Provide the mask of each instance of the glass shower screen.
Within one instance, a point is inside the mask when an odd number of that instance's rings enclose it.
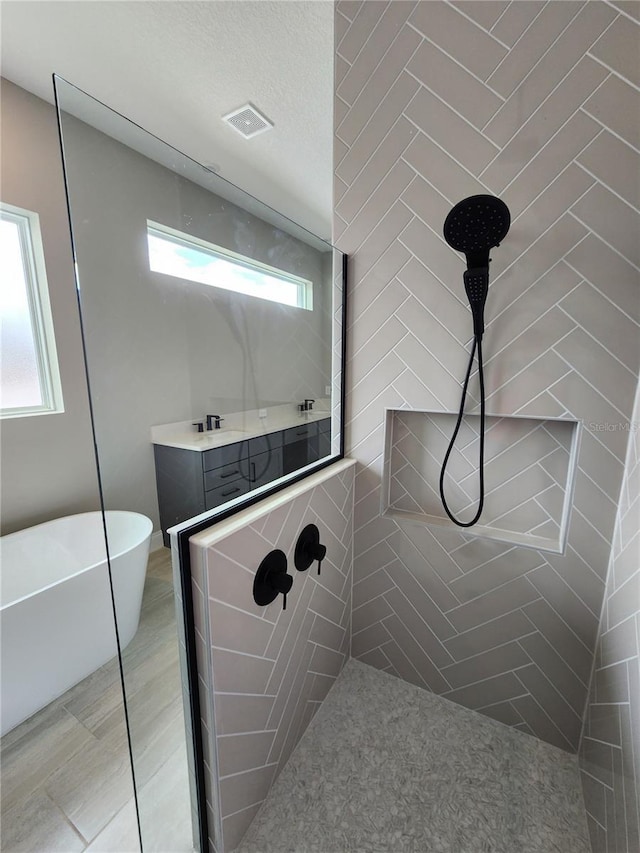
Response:
[[[190,840],[192,811],[199,844],[197,789],[198,757],[192,752],[193,703],[185,658],[189,630],[179,606],[176,629],[174,592],[184,580],[169,558],[170,528],[216,519],[341,456],[344,256],[326,243],[60,78],[55,84],[90,395],[104,510],[132,510],[150,518],[154,529],[138,634],[122,652],[123,672],[142,841],[145,850],[182,849]]]

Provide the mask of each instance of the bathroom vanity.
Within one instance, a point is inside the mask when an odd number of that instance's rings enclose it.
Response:
[[[160,522],[165,545],[169,547],[167,529],[192,517],[219,506],[330,454],[331,448],[331,419],[327,412],[291,413],[289,407],[286,412],[271,413],[269,427],[263,423],[251,424],[244,420],[242,429],[228,428],[199,433],[188,431],[191,424],[178,424],[152,428]]]

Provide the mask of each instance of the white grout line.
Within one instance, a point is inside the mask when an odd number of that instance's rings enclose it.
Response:
[[[537,15],[533,18],[511,46],[509,46],[509,52],[513,51],[519,43],[525,36],[535,23],[545,9],[548,3],[544,3]],[[492,73],[493,75],[498,70],[509,54],[507,54]],[[492,29],[497,25],[498,21],[496,21],[492,27]],[[509,5],[503,14],[504,15],[511,4]],[[498,20],[503,17],[501,15]]]
[[[586,223],[582,220],[570,209],[567,213],[588,230],[591,234],[595,234],[610,250],[623,259],[623,260],[637,271],[640,272],[640,267],[613,245],[605,239],[601,232],[596,232]]]
[[[626,138],[622,136],[610,126],[605,124],[602,120],[595,115],[589,112],[589,111],[583,103],[581,110],[604,129],[617,138],[621,142],[630,147],[635,154],[640,154],[640,148],[638,148]]]
[[[365,206],[369,203],[372,197],[399,162],[404,162],[409,168],[413,168],[403,160],[403,154],[412,142],[415,137],[414,135],[407,143],[400,155],[391,161],[391,165],[378,181],[373,189],[369,190],[366,197],[358,209],[350,216],[349,225],[353,224],[357,219]],[[390,136],[396,128],[401,119],[407,120],[402,113],[401,113],[359,171],[347,186],[347,189],[336,206],[336,211],[339,211],[343,202],[349,191],[355,188],[359,190],[358,183],[359,179],[375,155],[384,143]],[[375,174],[377,179],[378,173]]]
[[[636,25],[639,23],[638,18],[631,15],[622,9],[618,7],[615,3],[610,0],[604,0],[605,3],[621,15],[630,20]]]
[[[248,735],[276,734],[278,729],[262,729],[260,730],[246,731],[229,733],[227,734],[218,734],[216,739],[221,739],[241,736]]]
[[[545,51],[538,58],[535,63],[516,87],[510,94],[506,100],[510,100],[515,95],[519,97],[517,93],[521,86],[523,86],[527,80],[557,43],[574,23],[587,3],[582,3],[573,17],[564,27]],[[560,82],[563,80],[572,72],[583,57],[583,54],[580,57],[563,77]],[[554,88],[549,94],[553,93],[558,84]],[[517,43],[517,41],[514,45],[514,49]],[[535,115],[535,111],[531,115]],[[545,102],[543,101],[540,106]]]
[[[216,690],[216,696],[236,696],[256,698],[263,698],[274,699],[278,698],[278,694],[256,693],[248,693],[228,691]]]
[[[593,54],[589,50],[585,55],[603,67],[612,75],[616,77],[638,92],[640,92],[640,87],[631,81],[630,79],[614,68],[606,63],[601,59]],[[615,23],[615,19],[611,24]]]
[[[504,103],[507,99],[497,91],[484,79],[477,75],[455,57],[449,53],[439,44],[433,41],[414,24],[407,20],[407,25],[423,38],[423,41],[428,43],[455,64],[461,69],[472,77]],[[485,34],[490,35],[485,29]],[[482,131],[478,128],[479,132]]]
[[[565,697],[561,694],[545,674],[538,664],[532,661],[533,664],[539,672],[542,677],[562,701],[566,707],[576,719],[579,723],[582,719],[569,703]],[[566,741],[570,743],[568,738],[562,731],[533,694],[529,691],[533,699],[540,708],[549,718]],[[524,667],[517,667],[513,672],[516,676],[524,688],[528,689],[524,683],[518,676],[518,670],[526,668]],[[575,750],[573,747],[572,751],[575,755]]]
[[[546,103],[574,70],[581,60],[579,60],[557,83],[544,99],[531,114],[524,123],[519,125],[510,138],[501,147],[501,154],[511,144],[517,135],[521,133],[543,108]],[[563,121],[561,125],[536,153],[536,157],[540,154],[577,112],[579,112],[584,102],[583,100],[568,117]],[[606,77],[587,97],[592,97],[610,77]],[[480,176],[492,165],[496,158],[485,167]],[[507,184],[507,188],[513,182],[514,178]]]
[[[456,659],[454,663],[446,665],[443,669],[449,669],[459,664],[467,663],[474,658],[479,659],[483,657],[487,654],[505,646],[515,643],[519,644],[519,640],[530,636],[534,636],[539,632],[535,629],[525,634],[502,641],[496,645],[461,659]],[[522,651],[529,659],[529,663],[535,663],[526,650],[521,647]],[[504,673],[496,673],[497,676]],[[489,678],[496,676],[487,676]],[[526,663],[521,666],[526,666]]]
[[[438,674],[449,688],[452,689],[448,679],[443,675],[441,667],[437,666],[420,641],[415,636],[409,627],[405,623],[392,606],[392,614],[380,620],[379,624],[383,625],[390,635],[394,639],[391,633],[384,623],[387,619],[395,617],[399,620],[403,628],[411,637]],[[442,644],[438,639],[434,632],[432,632],[433,636],[449,657],[452,657]],[[412,664],[419,673],[423,681],[427,681],[426,677]],[[410,658],[405,654],[410,663]]]
[[[498,155],[501,150],[499,146],[487,136],[463,114],[436,92],[426,85],[425,81],[405,67],[404,71],[409,76],[413,78],[419,85],[427,90],[449,110],[459,118],[472,130],[486,142],[496,149]],[[408,106],[403,108],[403,114],[410,122],[411,120],[404,112]],[[475,176],[476,181],[480,181],[479,177]],[[420,90],[418,90],[413,97],[417,95]],[[423,132],[422,128],[416,125]]]
[[[502,384],[493,389],[489,395],[489,400],[493,397],[515,379],[522,374],[530,370],[535,363],[544,358],[552,351],[560,358],[560,356],[553,350],[553,346],[551,346],[530,362],[514,374],[510,375]],[[494,359],[501,353],[517,342],[519,338],[528,333],[534,324],[548,313],[554,310],[556,306],[554,305],[533,321],[532,324],[497,352],[493,354],[487,363],[487,367],[490,366]],[[579,327],[577,323],[570,330],[554,341],[554,345],[570,335]],[[554,384],[573,370],[573,365],[569,365],[569,368],[565,374],[555,380]],[[549,390],[549,386],[543,390]]]
[[[569,662],[564,657],[545,636],[537,627],[534,633],[540,635],[553,651],[562,661],[566,667],[584,689],[588,691],[588,686],[580,676],[575,671]],[[532,662],[541,669],[541,668],[532,657]],[[553,683],[549,677],[545,676],[549,681],[553,687]],[[576,715],[579,713],[570,705]],[[569,704],[567,699],[563,696],[565,702]],[[523,649],[527,655],[526,649]],[[579,720],[582,720],[581,715]],[[532,636],[530,634],[525,636]],[[558,688],[555,689],[559,692]]]
[[[610,400],[604,395],[602,391],[581,373],[573,363],[569,362],[567,358],[555,350],[556,345],[568,335],[566,335],[554,342],[550,349],[554,352],[556,356],[567,364],[573,374],[578,376],[594,391],[613,409],[620,414],[622,418],[626,418],[627,414],[620,409]],[[547,390],[552,388],[557,384],[556,380]],[[579,328],[577,325],[569,334]]]
[[[220,651],[234,654],[240,656],[265,661],[272,663],[276,663],[278,659],[269,658],[264,655],[256,655],[245,652],[239,651],[236,649],[220,646],[215,644],[211,644],[211,650]]]
[[[585,275],[572,265],[565,254],[563,262],[586,282],[597,290],[599,294],[614,306],[618,310],[622,313],[637,326],[639,325],[638,321],[629,314],[615,302],[595,283],[584,276]],[[585,240],[592,236],[598,239],[600,238],[592,232],[585,236]],[[571,251],[575,250],[579,244],[577,244]]]
[[[391,5],[392,0],[388,0],[385,5],[381,1],[379,5],[384,7],[380,13],[374,26],[370,29],[368,34],[360,49],[354,58],[350,61],[345,59],[352,67],[354,67],[370,42],[374,34],[378,28],[385,14]],[[358,10],[357,17],[365,6],[364,5]],[[379,60],[375,67],[377,68],[382,60]]]
[[[544,150],[547,146],[551,144],[554,140],[564,129],[568,123],[572,120],[574,116],[580,112],[584,112],[582,103],[562,124],[527,163],[523,167],[505,186],[502,190],[502,193],[506,192],[511,186],[536,159]],[[573,156],[572,160],[575,160],[591,143],[602,131],[598,131],[593,137],[590,137],[580,150]],[[597,122],[601,128],[608,129],[601,122]]]
[[[603,787],[613,792],[613,788],[587,771],[583,766],[580,766],[580,771]],[[597,820],[590,812],[587,812],[591,817],[603,830],[607,831],[605,827],[601,824]],[[607,744],[607,746],[614,746],[611,744]],[[587,738],[590,740],[596,740],[591,738]]]
[[[438,148],[455,163],[457,167],[482,187],[488,191],[488,187],[464,164],[460,161],[448,150],[407,115],[403,112],[403,117],[416,128],[417,132],[429,140],[434,146]],[[409,162],[405,160],[410,167],[426,182],[431,186],[433,186],[422,173],[419,172],[416,167]],[[441,191],[434,187],[435,191],[444,198],[446,198]],[[453,203],[449,200],[449,204]]]
[[[508,2],[504,9],[488,30],[489,33],[493,35],[493,31],[511,6],[512,6],[512,2]],[[509,45],[505,43],[505,45],[509,50],[511,49]],[[497,40],[498,40],[496,36],[493,36]]]
[[[613,359],[619,363],[622,368],[633,376],[635,376],[634,371],[609,349],[604,345],[602,341],[594,335],[571,314],[567,309],[562,306],[565,297],[554,306],[559,310],[563,312],[572,322],[577,323],[577,328],[590,338],[597,344]],[[590,287],[589,282],[583,279],[583,283]],[[571,292],[577,288],[573,288]],[[581,286],[576,284],[576,287]]]
[[[383,103],[390,91],[399,79],[404,73],[408,73],[406,67],[413,57],[421,45],[418,44],[396,76],[392,81],[387,84],[387,91],[384,98],[380,102],[379,106]],[[348,146],[354,147],[378,111],[377,107],[366,121],[354,139],[349,143],[342,139]],[[396,37],[387,49],[369,76],[369,80],[395,45],[397,40],[402,32],[402,27]],[[352,105],[350,105],[350,110],[357,108],[358,100],[366,89],[363,88]],[[336,135],[341,139],[338,133],[340,128],[348,116],[348,112],[344,119],[335,131]]]
[[[447,5],[451,6],[456,12],[469,21],[482,32],[491,37],[496,43],[504,48],[508,51],[510,50],[509,45],[497,38],[491,31],[491,29],[487,29],[467,14],[461,9],[451,3],[450,0],[447,0]],[[494,24],[501,18],[505,10],[501,14]]]

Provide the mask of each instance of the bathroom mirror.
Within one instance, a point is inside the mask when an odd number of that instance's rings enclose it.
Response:
[[[198,846],[198,761],[194,755],[189,674],[189,626],[173,599],[181,597],[178,560],[171,566],[168,531],[178,525],[216,519],[342,455],[344,282],[345,258],[334,248],[60,78],[54,78],[95,437],[104,510],[131,510],[152,519],[153,531],[143,606],[151,613],[143,631],[150,659],[142,666],[140,650],[122,649],[124,681],[143,850],[157,849],[163,821],[183,828],[170,849],[182,850],[193,812],[194,842]],[[167,766],[162,786],[150,769]]]

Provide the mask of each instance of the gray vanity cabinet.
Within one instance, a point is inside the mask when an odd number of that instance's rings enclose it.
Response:
[[[311,463],[319,458],[318,435],[318,421],[301,424],[283,431],[283,470],[284,474],[290,473]]]
[[[249,469],[252,482],[252,488],[256,488],[283,476],[283,462],[282,449],[283,435],[282,430],[253,438],[249,442]]]
[[[214,508],[329,454],[331,418],[301,424],[294,427],[205,451],[199,451],[154,444],[155,465],[161,527],[165,546],[170,545],[167,529],[199,514]]]
[[[331,418],[326,418],[318,421],[318,458],[321,459],[331,454]]]
[[[249,480],[249,442],[240,442],[202,452],[154,444],[154,452],[160,520],[164,543],[168,548],[170,543],[166,530],[179,523],[222,504],[249,491],[254,486]]]

